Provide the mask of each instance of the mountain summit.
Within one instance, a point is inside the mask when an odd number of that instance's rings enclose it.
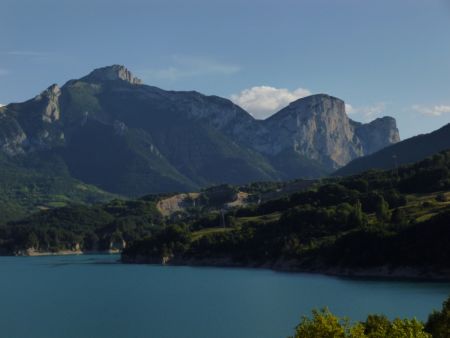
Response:
[[[341,99],[325,94],[318,94],[302,98],[291,103],[286,107],[262,122],[269,131],[268,137],[264,137],[265,143],[259,144],[260,152],[275,155],[286,152],[319,162],[327,171],[339,168],[355,158],[366,155],[387,146],[400,140],[399,133],[394,119],[389,117],[378,119],[368,124],[362,124],[349,119],[345,111],[345,103]],[[387,119],[388,123],[382,123]]]
[[[209,185],[223,183],[245,183],[253,181],[320,177],[333,171],[354,159],[374,152],[399,140],[395,119],[386,117],[364,125],[353,121],[346,115],[344,101],[325,94],[313,95],[296,101],[266,120],[256,120],[247,112],[227,99],[216,96],[206,96],[194,91],[168,91],[145,85],[124,66],[115,65],[94,70],[88,75],[77,80],[71,80],[61,87],[54,85],[27,102],[11,104],[0,108],[0,149],[6,156],[24,158],[29,169],[42,170],[47,164],[45,158],[58,158],[72,177],[110,192],[133,196],[151,193],[192,190]],[[35,161],[28,164],[27,158],[42,158],[38,168]]]
[[[142,80],[134,76],[125,66],[121,65],[114,65],[96,69],[89,74],[85,77],[80,80],[90,82],[98,82],[111,81],[122,80],[127,82],[131,84],[142,84]]]

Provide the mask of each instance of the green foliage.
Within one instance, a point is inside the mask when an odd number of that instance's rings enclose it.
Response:
[[[75,205],[49,210],[44,210],[19,221],[11,222],[0,227],[0,252],[15,253],[22,250],[31,248],[42,251],[49,251],[70,250],[78,245],[83,250],[108,250],[111,244],[124,240],[128,243],[148,236],[163,224],[162,217],[156,207],[155,202],[149,202],[141,200],[133,201],[114,200],[106,204],[90,206]]]
[[[155,260],[161,262],[161,259],[185,252],[191,240],[189,233],[184,225],[170,225],[155,232],[145,239],[136,241],[133,246],[124,249],[122,254],[124,257],[133,256],[137,254],[145,256],[149,260]]]
[[[234,200],[238,191],[237,187],[226,184],[212,187],[203,190],[200,196],[200,200],[199,202],[203,204],[212,206],[221,207],[223,204]]]
[[[360,201],[358,200],[357,200],[348,217],[347,221],[349,225],[353,228],[363,227],[363,226],[367,225],[368,219],[367,221],[367,217],[362,210],[362,206]]]
[[[179,255],[185,258],[227,258],[239,264],[270,265],[283,260],[294,262],[296,267],[313,268],[317,266],[339,268],[368,268],[386,266],[393,267],[406,266],[429,270],[450,267],[450,249],[446,239],[450,237],[449,219],[450,207],[446,202],[438,202],[433,195],[425,197],[406,196],[400,189],[403,178],[410,179],[424,167],[433,170],[449,163],[450,157],[438,155],[439,160],[430,160],[404,168],[396,174],[381,172],[370,172],[359,176],[342,179],[327,180],[309,189],[254,206],[229,212],[224,216],[232,230],[225,232],[214,231],[221,223],[218,211],[201,214],[189,221],[190,230],[197,231],[190,244]],[[220,204],[231,197],[236,191],[228,186],[221,186],[208,191],[210,198]],[[138,255],[141,249],[129,252]],[[206,230],[198,233],[199,228]]]
[[[303,317],[300,323],[296,328],[295,334],[293,338],[431,338],[431,335],[424,331],[424,324],[414,319],[396,319],[390,322],[385,316],[373,315],[369,315],[366,321],[361,323],[356,323],[352,325],[348,319],[336,317],[327,309],[319,310],[312,310],[312,318],[307,317]]]
[[[433,338],[446,338],[450,337],[450,296],[443,304],[441,311],[435,311],[430,314],[427,322],[425,328],[425,330],[431,334]]]
[[[402,208],[397,208],[393,210],[391,217],[391,223],[394,224],[399,225],[401,226],[406,224],[407,220],[407,216],[405,210]]]
[[[448,197],[443,193],[441,193],[436,196],[436,200],[439,202],[446,202],[448,201]]]
[[[22,218],[34,212],[44,209],[64,206],[70,203],[75,203],[88,204],[110,200],[116,196],[105,192],[93,186],[82,183],[71,177],[65,164],[62,162],[60,157],[52,153],[42,152],[25,157],[19,156],[12,158],[0,154],[0,224],[4,223],[11,220]]]
[[[319,337],[328,338],[342,338],[349,337],[350,326],[348,320],[339,318],[335,316],[327,309],[323,309],[319,311],[317,310],[312,310],[312,318],[307,317],[303,317],[300,323],[296,328],[296,332],[294,338],[315,338]]]
[[[436,200],[436,196],[446,191],[435,191],[430,195],[416,194],[422,192],[422,186],[407,188],[416,195],[406,195],[402,190],[404,179],[413,180],[416,174],[426,172],[433,173],[438,169],[449,164],[450,156],[439,154],[435,158],[402,169],[394,175],[388,172],[369,172],[359,176],[326,180],[311,186],[308,190],[301,191],[259,204],[254,204],[240,210],[227,210],[222,218],[221,210],[224,203],[235,199],[238,189],[229,185],[216,186],[201,192],[203,200],[185,214],[166,219],[161,216],[156,206],[161,196],[149,196],[137,200],[127,201],[117,199],[104,204],[91,206],[71,205],[57,209],[43,210],[20,221],[10,222],[0,228],[0,250],[11,253],[32,247],[41,250],[58,250],[78,245],[85,250],[108,248],[112,242],[127,241],[128,247],[124,253],[130,261],[135,257],[147,257],[158,260],[167,255],[185,259],[228,259],[237,264],[270,265],[285,261],[293,262],[298,268],[331,267],[335,268],[412,267],[431,271],[450,268],[450,248],[446,240],[450,235],[448,224],[450,204]],[[447,178],[442,176],[428,178],[428,183],[440,187]],[[258,194],[268,186],[259,184],[252,188]],[[225,220],[226,231],[221,230],[224,225]],[[278,191],[280,185],[274,185]],[[30,185],[29,190],[36,189]]]
[[[380,197],[376,199],[375,204],[375,211],[377,218],[380,222],[385,222],[389,220],[390,218],[389,204],[386,202],[382,196],[378,196]]]

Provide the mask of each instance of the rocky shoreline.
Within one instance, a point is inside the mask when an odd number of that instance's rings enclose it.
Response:
[[[437,282],[450,282],[450,269],[429,269],[405,266],[401,267],[382,266],[367,268],[350,268],[322,266],[312,266],[300,265],[296,260],[280,260],[270,263],[263,263],[251,262],[243,263],[234,261],[228,257],[214,258],[204,258],[200,259],[194,258],[181,258],[169,257],[155,258],[143,256],[129,257],[122,255],[121,262],[125,264],[147,264],[177,266],[210,267],[254,268],[259,269],[268,269],[280,272],[305,273],[319,274],[338,277],[347,278],[381,279],[398,280],[405,280]]]
[[[400,267],[382,266],[366,268],[333,267],[321,265],[309,266],[305,264],[301,264],[295,260],[286,260],[280,259],[273,262],[259,263],[261,262],[242,262],[236,261],[228,257],[204,258],[200,258],[160,257],[151,257],[140,255],[132,257],[121,255],[120,262],[124,264],[145,264],[175,266],[209,267],[269,269],[274,271],[292,273],[306,273],[319,274],[344,278],[384,279],[395,280],[406,280],[436,282],[450,282],[450,269],[429,269],[406,266]],[[121,254],[120,250],[87,251],[77,250],[64,250],[52,252],[46,251],[24,250],[13,254],[13,256],[29,257],[50,256],[83,255],[108,254]]]
[[[110,249],[112,250],[92,251],[72,250],[48,251],[43,251],[31,250],[22,250],[14,253],[13,256],[29,257],[46,256],[54,256],[77,255],[84,255],[107,254],[120,254],[122,251],[118,250]]]

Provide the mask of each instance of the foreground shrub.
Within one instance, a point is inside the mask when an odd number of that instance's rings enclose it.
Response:
[[[328,309],[312,310],[312,318],[306,317],[302,318],[300,324],[296,327],[296,331],[293,338],[428,338],[435,337],[425,331],[423,323],[415,319],[396,319],[391,321],[384,316],[376,315],[369,315],[365,322],[356,323],[352,325],[348,319],[335,316]],[[444,337],[450,337],[446,334]]]

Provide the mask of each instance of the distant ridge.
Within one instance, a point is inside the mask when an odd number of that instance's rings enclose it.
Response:
[[[450,149],[450,123],[433,132],[416,136],[402,141],[398,143],[385,148],[371,155],[356,159],[334,173],[334,175],[339,175],[343,176],[355,174],[371,169],[391,169],[398,165],[410,164],[424,159],[427,157],[439,152]]]

